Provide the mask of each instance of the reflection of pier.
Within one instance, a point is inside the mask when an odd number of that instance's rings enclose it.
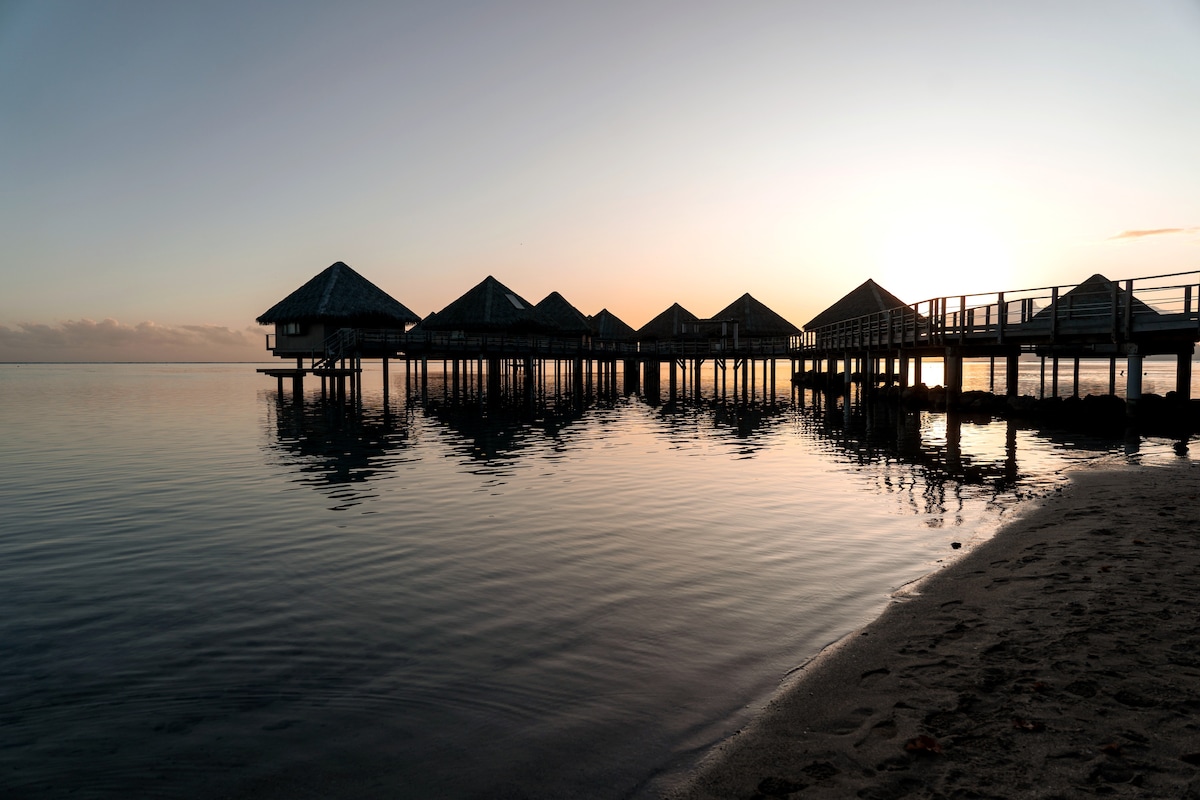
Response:
[[[296,471],[298,481],[326,493],[339,509],[355,505],[371,495],[368,484],[401,460],[400,453],[408,447],[409,419],[396,416],[388,405],[364,410],[337,403],[313,402],[287,402],[279,395],[272,404],[273,431],[268,448]]]
[[[837,406],[826,402],[814,405],[812,417],[816,431],[823,440],[863,463],[895,458],[920,468],[939,483],[949,480],[968,485],[989,485],[1000,491],[1012,488],[1019,477],[1016,433],[1020,426],[1013,420],[995,420],[989,416],[974,416],[952,412],[932,414],[910,410],[894,404],[867,401],[856,406]],[[965,452],[962,445],[964,426],[1004,425],[1005,441],[1002,456],[994,450],[989,454]],[[923,419],[936,421],[936,437],[921,428]]]

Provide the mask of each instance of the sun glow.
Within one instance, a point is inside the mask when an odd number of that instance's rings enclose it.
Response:
[[[907,302],[917,302],[938,296],[989,292],[1005,289],[1014,272],[1014,263],[1011,245],[991,225],[967,210],[945,206],[927,206],[899,212],[882,231],[877,254],[879,268],[877,282]]]

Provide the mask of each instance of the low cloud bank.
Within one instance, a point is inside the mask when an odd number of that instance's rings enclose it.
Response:
[[[1200,232],[1200,228],[1196,227],[1145,229],[1130,230],[1124,231],[1108,238],[1111,240],[1117,240],[1138,239],[1146,237],[1185,234]]]
[[[150,321],[129,325],[110,318],[100,322],[84,319],[53,324],[21,323],[14,327],[0,325],[0,361],[13,362],[51,361],[231,361],[268,360],[270,356],[265,349],[264,329],[249,327],[240,330],[218,325],[163,325]]]

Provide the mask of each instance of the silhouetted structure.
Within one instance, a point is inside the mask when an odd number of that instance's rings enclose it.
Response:
[[[275,326],[275,334],[267,336],[267,349],[279,357],[324,359],[326,355],[326,341],[343,329],[368,329],[404,333],[406,327],[421,321],[416,314],[341,261],[331,265],[258,317],[258,324]]]
[[[905,306],[907,304],[872,280],[869,279],[837,301],[804,325],[805,330],[814,330],[824,327]]]
[[[618,349],[622,346],[634,341],[636,333],[634,329],[606,308],[588,318],[592,331],[593,341],[603,349]]]
[[[644,388],[655,399],[664,366],[668,368],[671,396],[701,393],[701,370],[711,361],[714,395],[726,395],[728,361],[732,358],[734,394],[753,401],[761,364],[763,398],[774,398],[775,363],[787,357],[796,380],[815,375],[822,385],[859,383],[869,392],[879,384],[921,384],[922,359],[937,358],[945,364],[945,403],[955,405],[961,392],[963,359],[989,357],[995,384],[995,359],[1005,359],[1006,394],[1016,394],[1017,359],[1024,353],[1043,357],[1042,395],[1045,391],[1045,359],[1052,359],[1053,395],[1057,396],[1059,359],[1074,358],[1077,394],[1079,358],[1109,358],[1109,394],[1115,394],[1116,357],[1129,358],[1126,396],[1130,406],[1141,398],[1141,358],[1167,353],[1177,357],[1177,395],[1190,397],[1191,356],[1200,333],[1200,294],[1196,272],[1139,279],[1114,282],[1097,273],[1079,285],[977,295],[943,296],[910,305],[869,279],[808,322],[803,331],[747,293],[709,319],[701,319],[676,302],[636,331],[605,309],[590,319],[554,291],[535,306],[491,276],[439,311],[423,320],[339,261],[266,312],[258,321],[278,326],[267,342],[272,354],[297,358],[296,368],[259,370],[274,376],[300,379],[309,372],[334,378],[357,380],[363,357],[383,358],[385,382],[388,357],[404,357],[409,378],[416,363],[424,388],[430,359],[450,366],[454,393],[462,386],[491,394],[520,386],[528,392],[552,379],[557,388],[566,380],[577,398],[591,391],[593,377],[600,391],[615,391],[622,364],[626,392]]]

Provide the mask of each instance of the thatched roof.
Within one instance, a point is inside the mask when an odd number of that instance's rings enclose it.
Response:
[[[534,306],[489,275],[485,280],[436,313],[434,319],[425,321],[423,327],[428,330],[516,332],[543,331],[549,327],[537,313]]]
[[[739,336],[758,337],[785,337],[801,334],[799,328],[747,293],[713,316],[713,322],[737,320]]]
[[[685,335],[681,331],[685,323],[695,331],[695,326],[699,321],[697,317],[676,302],[635,332],[636,340],[672,339],[681,338]],[[690,333],[686,335],[695,335]]]
[[[360,324],[389,325],[404,325],[418,322],[420,317],[342,262],[336,262],[256,318],[260,325],[288,322],[345,321]]]
[[[437,315],[433,312],[432,312],[408,330],[410,334],[418,333],[423,333],[428,330],[431,330],[430,324]]]
[[[630,326],[605,308],[589,319],[593,335],[597,339],[603,341],[630,341],[635,337],[636,331]]]
[[[835,323],[908,305],[870,279],[869,279],[805,324],[804,329],[810,330]]]
[[[535,309],[545,323],[559,333],[574,336],[584,336],[591,333],[591,328],[586,316],[570,303],[560,293],[554,291],[536,305]]]
[[[1128,292],[1117,283],[1098,273],[1058,297],[1059,318],[1105,316],[1111,313],[1112,297],[1115,288],[1117,295],[1118,309],[1123,310]],[[1138,315],[1159,313],[1134,295],[1131,303],[1133,314]],[[1053,312],[1053,305],[1049,305],[1034,315],[1033,319],[1047,319]]]

